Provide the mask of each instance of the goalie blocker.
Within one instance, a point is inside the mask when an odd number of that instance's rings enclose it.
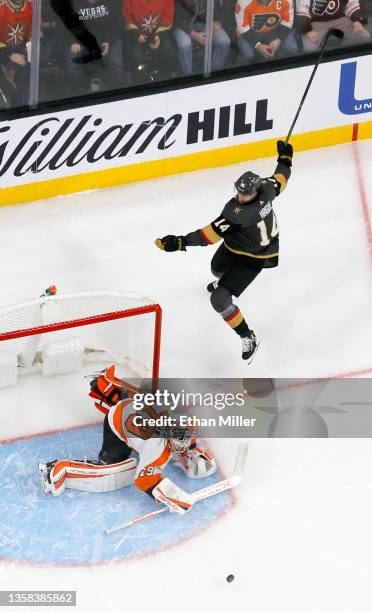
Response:
[[[67,488],[92,492],[114,491],[133,483],[142,491],[148,494],[156,501],[165,504],[171,511],[183,514],[192,508],[193,498],[169,479],[162,476],[163,468],[171,461],[190,478],[202,478],[212,475],[217,470],[215,460],[209,452],[199,448],[193,431],[184,427],[171,427],[164,430],[162,437],[155,436],[155,427],[137,426],[135,417],[141,416],[153,418],[165,413],[157,413],[152,407],[146,407],[141,411],[136,410],[133,405],[132,395],[138,389],[115,375],[115,365],[91,379],[89,395],[95,400],[96,407],[106,414],[103,429],[103,444],[97,460],[84,461],[59,459],[38,466],[43,492],[58,496]],[[133,451],[138,454],[138,463],[130,456]]]

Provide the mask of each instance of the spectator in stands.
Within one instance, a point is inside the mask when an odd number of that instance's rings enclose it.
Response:
[[[319,47],[326,32],[331,28],[336,28],[341,29],[344,33],[344,44],[350,45],[368,42],[371,38],[369,33],[364,27],[367,22],[367,18],[361,10],[359,0],[298,0],[297,8],[296,29],[302,34],[304,51],[309,52],[316,51]]]
[[[230,39],[231,43],[229,53],[225,62],[224,68],[234,67],[236,64],[236,58],[238,54],[238,46],[236,22],[236,15],[235,11],[236,7],[236,0],[222,0],[222,7],[221,13],[223,13],[222,20],[222,26],[225,31]],[[217,2],[221,5],[221,0],[215,0]]]
[[[122,40],[121,35],[122,21],[120,5],[116,0],[72,0],[72,6],[79,21],[95,39],[100,48],[101,56],[92,57],[92,48],[88,49],[75,39],[71,37],[68,46],[65,71],[70,78],[75,93],[85,93],[92,90],[111,89],[123,86]]]
[[[86,56],[85,61],[88,62],[101,58],[102,54],[100,47],[96,39],[88,30],[85,26],[84,22],[79,19],[79,16],[74,9],[72,5],[72,0],[50,0],[50,4],[51,8],[60,19],[72,36],[79,42],[83,49]],[[42,6],[43,11],[48,10],[48,8],[44,2]]]
[[[293,0],[242,0],[236,3],[236,16],[238,43],[240,55],[239,59],[242,63],[268,60],[280,57],[298,54],[298,49],[294,33],[292,29],[293,23]]]
[[[193,50],[200,49],[204,51],[206,40],[206,20],[207,2],[195,0],[175,0],[175,28],[174,35],[177,43],[179,63],[184,75],[189,75],[196,71],[193,65]],[[214,15],[212,39],[212,61],[211,65],[212,71],[222,70],[229,52],[231,41],[223,26],[224,12],[225,7],[223,0],[216,0],[214,6]],[[202,61],[197,71],[202,71]]]
[[[124,59],[131,74],[133,83],[138,83],[142,81],[171,77],[173,66],[172,60],[174,53],[171,41],[171,30],[173,25],[174,9],[174,0],[122,0],[122,8],[125,28],[124,35]]]
[[[27,105],[29,94],[29,77],[30,73],[26,47],[26,43],[31,39],[32,29],[32,0],[0,0],[0,68],[7,82],[11,98],[11,106]]]

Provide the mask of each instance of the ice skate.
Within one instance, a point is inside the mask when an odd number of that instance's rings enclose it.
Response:
[[[207,290],[210,294],[211,293],[218,287],[218,280],[212,282],[207,285]]]
[[[41,486],[42,490],[46,494],[52,491],[52,485],[50,477],[50,472],[55,462],[53,461],[46,464],[38,463],[38,469]]]
[[[252,361],[254,356],[259,346],[259,344],[253,331],[250,331],[248,335],[241,337],[242,343],[242,359],[247,361],[249,365]]]

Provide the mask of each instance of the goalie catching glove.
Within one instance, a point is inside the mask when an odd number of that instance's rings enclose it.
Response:
[[[182,469],[189,478],[198,479],[210,476],[216,472],[217,468],[215,460],[209,452],[196,447],[186,452],[181,454],[174,463],[174,465]]]
[[[185,237],[183,236],[168,235],[164,237],[156,239],[155,242],[156,246],[160,249],[168,252],[181,251],[186,251],[185,241]]]
[[[89,396],[95,400],[95,407],[106,415],[109,411],[111,407],[115,405],[120,401],[132,396],[137,392],[143,391],[142,390],[130,384],[129,382],[117,377],[115,371],[115,365],[113,365],[91,377],[89,376],[86,378],[91,378],[90,383],[90,389]]]
[[[293,149],[292,145],[281,140],[277,141],[277,149],[278,155],[277,162],[282,163],[287,166],[290,167],[292,166],[293,150]]]

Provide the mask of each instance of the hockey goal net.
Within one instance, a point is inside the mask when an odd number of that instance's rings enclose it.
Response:
[[[133,293],[121,291],[91,291],[82,293],[47,295],[28,301],[0,308],[0,387],[15,385],[21,375],[37,372],[41,375],[48,376],[84,370],[97,370],[111,363],[117,364],[120,374],[129,378],[152,379],[155,385],[159,373],[162,307],[147,298]]]

